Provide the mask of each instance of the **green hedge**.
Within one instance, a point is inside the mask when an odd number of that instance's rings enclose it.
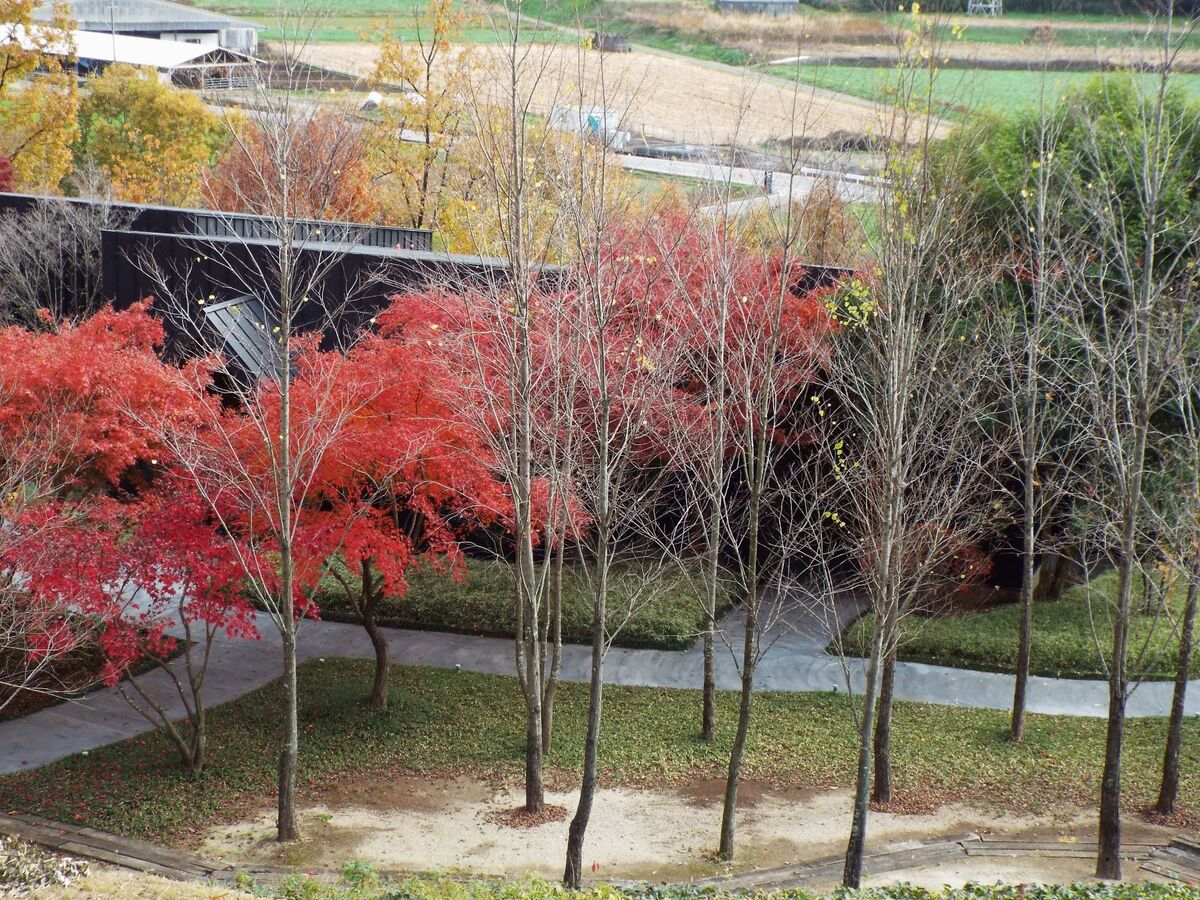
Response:
[[[468,559],[461,579],[420,568],[410,571],[408,591],[401,597],[384,599],[379,622],[385,626],[493,636],[512,636],[514,628],[514,569],[508,562]],[[639,606],[613,643],[626,647],[683,650],[692,646],[703,625],[700,587],[682,574],[658,580],[652,599]],[[586,583],[577,571],[564,576],[563,637],[567,643],[589,643],[591,638],[591,603]],[[619,625],[629,607],[639,575],[631,565],[617,566],[609,596],[609,626]],[[316,598],[322,618],[337,621],[359,622],[347,600],[343,588],[333,576],[325,577]],[[722,592],[718,613],[726,612],[731,604],[726,592]],[[347,576],[357,590],[358,578]]]
[[[1116,594],[1117,573],[1109,572],[1091,582],[1092,603],[1088,603],[1088,592],[1083,585],[1073,586],[1058,600],[1035,604],[1031,670],[1037,676],[1095,679],[1106,677],[1097,648],[1097,641],[1107,657],[1111,643],[1110,599]],[[1008,673],[1016,671],[1020,609],[1017,603],[989,610],[956,617],[928,618],[912,615],[902,621],[898,655],[901,660]],[[1168,617],[1138,615],[1132,623],[1130,645],[1131,675],[1149,680],[1172,680],[1178,656],[1178,637]],[[845,633],[847,652],[865,657],[873,628],[872,613],[852,624]],[[1185,601],[1180,592],[1173,592],[1167,603],[1177,621]],[[1192,653],[1192,670],[1200,672],[1200,646]],[[1144,646],[1147,650],[1142,671],[1135,666]]]

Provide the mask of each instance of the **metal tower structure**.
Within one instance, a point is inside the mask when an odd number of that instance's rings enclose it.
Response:
[[[967,15],[980,15],[993,17],[1000,16],[1003,11],[1003,0],[968,0],[967,7]]]

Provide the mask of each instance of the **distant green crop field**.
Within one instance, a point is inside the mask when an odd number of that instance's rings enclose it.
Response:
[[[1055,98],[1095,77],[1097,73],[1075,72],[1057,72],[1045,73],[1026,71],[947,69],[940,73],[933,90],[934,99],[952,114],[963,114],[972,110],[988,108],[1008,112],[1036,105],[1045,78],[1048,97]],[[793,77],[804,83],[886,103],[893,99],[894,73],[889,69],[861,66],[802,66],[795,69],[775,66],[768,70],[774,74]],[[1175,80],[1191,97],[1200,98],[1200,75],[1179,75]],[[1152,80],[1152,74],[1140,77]]]
[[[319,42],[356,42],[376,39],[384,30],[402,40],[410,40],[416,37],[418,24],[427,6],[427,0],[319,0],[313,4],[305,0],[283,0],[282,8],[297,16],[303,9],[316,19],[309,39]],[[281,0],[196,0],[194,5],[266,25],[264,40],[278,40],[282,37],[278,14]],[[463,38],[467,42],[484,44],[497,42],[497,32],[482,15],[476,23],[464,31]],[[530,41],[550,40],[557,36],[551,29],[531,29],[525,37]],[[288,22],[289,30],[299,25],[307,30],[311,25],[308,21]]]
[[[1147,29],[1108,29],[1089,28],[1057,21],[1045,23],[1054,30],[1054,42],[1047,48],[1051,54],[1055,46],[1074,47],[1103,47],[1108,48],[1150,46],[1159,47],[1157,34],[1148,34]],[[963,28],[961,40],[970,42],[1020,45],[1029,44],[1031,53],[1037,53],[1041,46],[1032,41],[1032,28],[1015,24],[1011,26],[989,25],[969,26]],[[1200,35],[1191,33],[1175,41],[1175,45],[1190,49],[1200,47]]]

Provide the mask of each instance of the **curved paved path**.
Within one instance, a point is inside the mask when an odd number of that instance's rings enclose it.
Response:
[[[152,730],[150,724],[127,704],[115,688],[105,688],[73,701],[0,724],[0,773],[36,767]],[[763,643],[765,648],[756,676],[757,691],[846,691],[847,677],[856,692],[863,688],[864,660],[842,660],[823,652],[835,630],[824,616],[795,602],[778,607]],[[482,673],[514,675],[512,640],[387,628],[392,663],[462,669]],[[965,707],[1007,709],[1011,703],[1013,676],[902,662],[896,672],[896,699]],[[210,707],[238,697],[281,676],[279,638],[267,616],[259,614],[260,641],[220,640],[215,646],[203,693]],[[685,652],[612,648],[606,660],[606,684],[696,689],[701,684],[702,656],[698,646]],[[1107,709],[1107,683],[1034,677],[1029,688],[1029,711],[1040,713],[1103,717]],[[304,622],[297,650],[302,661],[328,657],[374,658],[371,645],[361,626],[329,622]],[[1128,702],[1129,717],[1166,715],[1173,685],[1163,682],[1138,684]],[[561,676],[565,681],[586,682],[590,675],[590,648],[580,645],[564,646]],[[166,674],[157,670],[142,677],[141,683],[180,718],[185,713]],[[718,652],[717,677],[721,689],[736,689],[741,681],[733,652]],[[744,629],[736,614],[722,622],[723,641],[739,650]],[[1188,713],[1200,715],[1200,679],[1189,686]],[[844,622],[858,613],[853,601],[840,603],[837,617]]]

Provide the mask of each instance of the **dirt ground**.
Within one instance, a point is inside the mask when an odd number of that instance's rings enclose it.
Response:
[[[240,862],[336,868],[350,859],[370,860],[382,870],[456,870],[497,876],[560,876],[568,821],[564,819],[527,828],[502,824],[497,814],[516,808],[523,801],[520,792],[464,778],[449,780],[402,779],[364,784],[327,795],[301,811],[302,842],[282,848],[273,842],[273,810],[265,810],[239,823],[211,830],[199,850],[201,856]],[[584,863],[595,877],[616,879],[685,880],[718,872],[709,857],[716,843],[721,809],[719,783],[702,782],[680,790],[603,789],[599,793],[587,837]],[[809,793],[770,790],[749,782],[740,791],[737,871],[788,866],[841,854],[850,815],[848,791]],[[1076,840],[1085,835],[1095,819],[1091,813],[1059,819],[990,815],[956,803],[923,815],[874,814],[871,818],[870,848],[967,832],[1000,834],[1027,838]],[[905,879],[939,885],[973,880],[1058,881],[1089,877],[1089,863],[1075,860],[978,859],[904,873]],[[547,801],[574,811],[576,793],[548,792]],[[881,882],[895,882],[899,876],[888,875]]]
[[[154,875],[94,865],[89,874],[65,886],[39,888],[34,896],[41,900],[255,900],[255,896],[223,885],[180,882]]]
[[[620,111],[624,127],[635,134],[695,143],[752,145],[793,136],[821,137],[839,131],[863,134],[878,133],[882,122],[879,108],[869,101],[800,86],[793,88],[775,78],[767,78],[676,56],[646,52],[601,55],[566,44],[530,46],[523,64],[534,112],[547,115],[555,105],[580,106],[580,94],[588,95],[582,105],[599,105],[597,86],[603,73],[607,108]],[[370,73],[379,50],[370,44],[328,43],[310,46],[307,60],[326,68],[358,75]],[[501,49],[482,45],[472,49],[480,86],[498,100],[497,77],[492,77]]]

